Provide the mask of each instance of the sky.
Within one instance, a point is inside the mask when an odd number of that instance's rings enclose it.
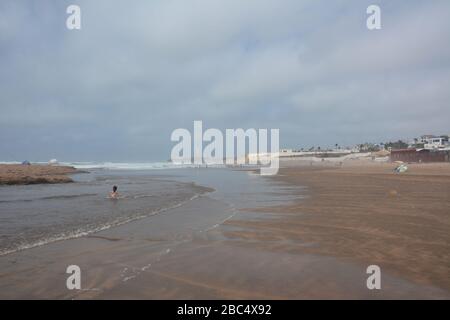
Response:
[[[175,143],[170,141],[171,132],[179,127],[193,131],[193,120],[202,120],[204,128],[276,128],[280,130],[280,146],[290,148],[342,145],[408,139],[424,134],[450,134],[450,1],[288,0],[214,0],[92,1],[1,0],[0,5],[0,161],[46,161],[53,158],[63,161],[152,161],[167,160]],[[81,9],[81,30],[68,30],[66,7],[76,3]],[[377,4],[381,9],[381,30],[367,30],[367,6]]]

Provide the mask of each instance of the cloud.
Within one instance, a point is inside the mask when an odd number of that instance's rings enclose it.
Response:
[[[171,149],[170,132],[179,127],[192,128],[192,120],[203,120],[205,127],[232,128],[280,128],[281,144],[292,147],[343,144],[411,137],[424,133],[448,133],[450,68],[450,9],[448,1],[379,2],[382,12],[382,30],[370,31],[365,27],[366,9],[370,1],[227,0],[157,1],[78,1],[82,11],[82,31],[70,31],[65,28],[66,8],[71,1],[5,1],[0,4],[0,140],[1,160],[23,159],[44,160],[53,157],[69,160],[102,160],[119,161],[167,159]]]

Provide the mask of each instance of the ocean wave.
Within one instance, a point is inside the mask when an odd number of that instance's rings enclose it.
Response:
[[[72,166],[78,169],[97,169],[120,170],[153,170],[164,169],[187,168],[193,168],[197,166],[190,164],[176,164],[169,162],[160,162],[138,163],[127,163],[105,162],[61,162],[62,165]]]
[[[181,164],[177,164],[170,162],[142,162],[138,163],[130,162],[75,162],[64,161],[57,163],[60,165],[75,167],[77,169],[83,170],[84,169],[96,169],[119,170],[155,170],[168,169],[189,168],[210,167],[214,167],[221,168],[226,166],[219,164],[213,165],[209,165],[203,164],[201,165],[189,163]],[[10,162],[0,162],[0,164],[19,164],[22,162],[15,161]],[[49,162],[32,162],[32,164],[36,164],[45,165]]]

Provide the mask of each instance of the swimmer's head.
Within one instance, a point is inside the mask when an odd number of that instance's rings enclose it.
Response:
[[[118,188],[117,186],[113,186],[113,192],[116,192]]]

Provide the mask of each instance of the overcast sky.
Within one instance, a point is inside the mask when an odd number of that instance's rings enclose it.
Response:
[[[1,0],[0,5],[0,161],[29,159],[35,161],[55,158],[66,161],[148,161],[168,159],[173,145],[169,136],[176,127],[192,129],[194,120],[202,120],[206,128],[279,128],[281,147],[331,146],[409,138],[425,133],[450,134],[450,1],[376,1],[381,8],[382,30],[369,31],[366,27],[366,9],[373,1],[260,0],[60,1],[31,1]],[[66,6],[77,3],[81,8],[82,30],[66,29]]]

